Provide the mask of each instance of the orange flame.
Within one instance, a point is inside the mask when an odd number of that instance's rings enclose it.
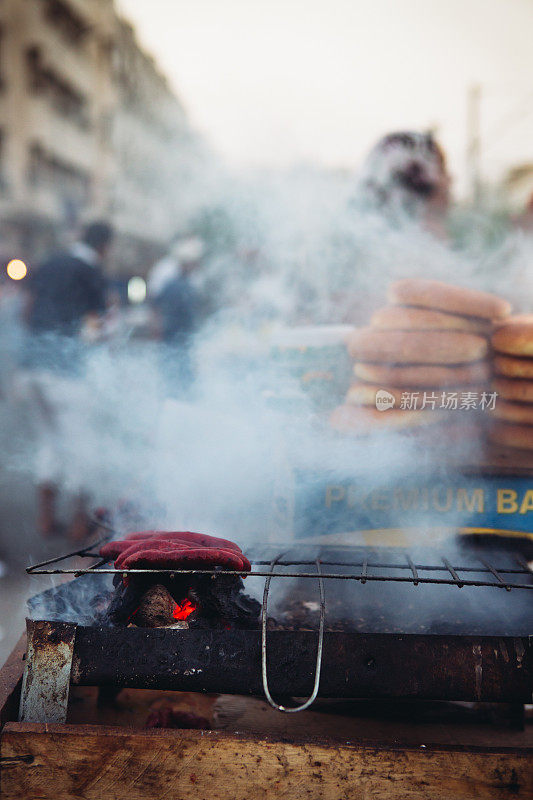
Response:
[[[188,599],[184,599],[181,603],[175,605],[173,612],[173,618],[177,620],[185,620],[196,610],[196,606]]]

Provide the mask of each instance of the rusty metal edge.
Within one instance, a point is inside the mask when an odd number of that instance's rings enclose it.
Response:
[[[22,685],[19,714],[19,721],[49,723],[57,723],[66,721],[76,628],[76,624],[44,621],[27,619],[27,656]]]

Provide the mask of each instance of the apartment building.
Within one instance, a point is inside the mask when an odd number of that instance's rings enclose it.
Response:
[[[119,234],[114,253],[113,272],[144,272],[179,224],[179,188],[188,152],[196,148],[196,139],[184,111],[152,58],[139,47],[133,28],[118,16],[112,0],[1,0],[0,5],[0,254],[17,254],[34,261],[53,245],[61,243],[86,219],[103,216],[113,222]]]

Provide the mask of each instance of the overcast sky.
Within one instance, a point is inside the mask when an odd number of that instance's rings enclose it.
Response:
[[[236,164],[284,165],[296,161],[308,160],[332,166],[355,167],[380,134],[395,129],[436,127],[449,155],[451,167],[461,187],[465,169],[467,88],[475,83],[482,86],[483,170],[488,177],[495,178],[510,164],[533,159],[533,0],[274,0],[117,0],[117,5],[136,26],[140,41],[152,52],[184,102],[194,124],[202,130],[218,151]]]

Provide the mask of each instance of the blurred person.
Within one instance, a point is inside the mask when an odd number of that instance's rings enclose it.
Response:
[[[147,296],[150,301],[154,300],[160,293],[168,281],[171,280],[179,274],[180,266],[179,255],[180,237],[174,237],[167,252],[163,257],[156,261],[149,271],[147,277]]]
[[[103,264],[113,239],[113,230],[109,224],[100,221],[89,224],[85,229],[82,236],[68,250],[54,254],[36,269],[28,282],[30,300],[27,317],[29,329],[35,334],[44,334],[49,333],[70,336],[77,336],[85,323],[97,321],[99,316],[104,313],[106,305],[106,282],[103,271]]]
[[[177,234],[172,240],[167,253],[152,266],[147,277],[147,294],[149,300],[155,300],[169,281],[179,276],[183,264],[189,265],[198,264],[204,255],[205,247],[202,239],[196,236]]]
[[[444,239],[446,219],[450,203],[450,178],[447,168],[444,151],[430,132],[399,131],[388,134],[378,141],[367,157],[358,180],[357,199],[361,205],[381,211],[390,216],[405,216],[419,220],[421,225]]]
[[[192,277],[199,270],[204,250],[203,241],[198,237],[185,237],[175,242],[166,261],[158,262],[159,271],[151,275],[152,280],[149,284],[149,297],[155,318],[155,323],[160,339],[166,346],[164,372],[173,392],[182,395],[188,395],[194,381],[194,372],[191,353],[193,337],[200,324],[202,306],[200,293]]]
[[[439,240],[446,246],[450,243],[450,179],[443,150],[431,132],[397,131],[385,135],[376,143],[367,156],[357,177],[355,192],[351,202],[352,210],[361,215],[372,214],[379,218],[373,221],[379,225],[396,229],[417,227]],[[371,287],[367,287],[370,292],[362,303],[360,292],[345,286],[333,292],[330,302],[330,312],[333,320],[351,324],[363,324],[368,317],[368,305],[379,302],[377,296],[371,296]]]

